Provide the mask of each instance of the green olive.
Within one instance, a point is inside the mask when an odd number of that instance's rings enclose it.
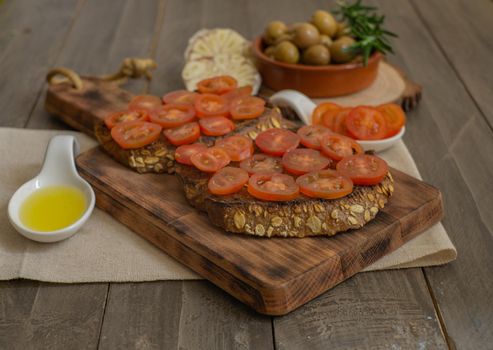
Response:
[[[328,35],[329,37],[333,37],[337,30],[337,22],[331,13],[322,10],[318,10],[313,13],[311,21],[312,23],[319,31],[322,34]]]
[[[351,48],[351,46],[355,44],[355,40],[348,36],[342,36],[342,37],[334,41],[330,49],[330,53],[332,60],[337,63],[345,63],[351,61],[355,55],[355,54]]]
[[[292,43],[288,41],[284,41],[276,45],[274,52],[274,58],[278,61],[295,64],[296,63],[298,63],[300,54],[299,53],[298,48]]]
[[[349,35],[351,31],[347,24],[344,22],[338,22],[337,25],[337,29],[335,34],[335,38],[340,38],[340,37]]]
[[[266,55],[271,58],[275,57],[274,56],[275,46],[269,46],[267,47],[266,47],[264,51],[265,55]]]
[[[320,43],[320,35],[316,27],[309,23],[298,24],[294,29],[293,38],[294,43],[298,48],[303,49],[316,44]]]
[[[286,32],[280,36],[275,40],[274,45],[276,45],[284,41],[292,41],[293,37],[293,34],[291,33]]]
[[[325,65],[329,64],[330,60],[330,54],[329,50],[326,46],[321,44],[317,44],[310,47],[306,49],[303,53],[302,58],[302,63],[310,65]]]
[[[332,45],[333,41],[328,35],[320,35],[320,43],[324,45],[328,48]]]
[[[283,22],[279,21],[274,21],[269,23],[265,30],[263,37],[264,41],[268,44],[274,44],[277,40],[281,36],[286,33],[287,29],[286,25]]]

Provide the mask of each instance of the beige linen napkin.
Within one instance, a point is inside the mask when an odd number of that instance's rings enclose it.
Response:
[[[0,280],[19,278],[65,283],[111,281],[119,282],[130,281],[143,281],[177,279],[199,279],[199,276],[164,253],[97,208],[85,226],[72,238],[57,243],[45,244],[31,241],[18,234],[8,222],[7,207],[10,197],[20,185],[35,176],[39,172],[45,149],[51,137],[58,134],[71,134],[78,137],[82,152],[96,145],[96,141],[81,133],[71,132],[0,128],[0,156],[3,162],[0,171]],[[372,265],[367,270],[383,269],[443,264],[456,258],[456,251],[441,224],[437,224],[426,232]],[[400,144],[381,155],[393,166],[414,176],[420,176],[411,157],[404,144]]]

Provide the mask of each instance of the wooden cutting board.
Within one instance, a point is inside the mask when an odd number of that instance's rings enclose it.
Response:
[[[97,206],[105,211],[179,261],[260,313],[275,315],[286,314],[360,271],[383,256],[393,251],[431,226],[442,218],[443,210],[440,192],[434,187],[396,170],[391,169],[395,182],[395,191],[386,207],[369,223],[360,229],[330,237],[298,238],[259,238],[230,234],[212,225],[206,216],[192,208],[186,201],[178,177],[170,175],[138,174],[115,162],[99,148],[95,148],[77,157],[77,165],[82,176],[91,183],[96,193]]]

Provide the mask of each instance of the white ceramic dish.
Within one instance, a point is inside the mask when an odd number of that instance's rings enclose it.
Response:
[[[47,148],[44,161],[41,172],[34,178],[21,186],[10,199],[8,207],[8,214],[10,222],[18,232],[27,238],[40,242],[56,242],[70,237],[76,233],[87,220],[90,216],[94,208],[95,202],[95,195],[93,189],[85,180],[81,178],[76,169],[74,158],[79,152],[79,145],[77,140],[74,136],[66,135],[60,135],[52,138]],[[81,218],[71,225],[62,229],[54,231],[46,232],[35,231],[28,228],[22,223],[19,217],[19,211],[22,204],[26,199],[30,195],[35,191],[46,186],[56,186],[63,185],[72,186],[80,190],[85,195],[87,206],[85,211]]]
[[[295,90],[283,90],[276,93],[270,97],[270,101],[274,104],[281,106],[287,106],[293,109],[299,117],[305,124],[310,125],[312,122],[311,117],[312,113],[316,106],[316,104],[307,96]],[[376,152],[381,152],[395,145],[403,136],[405,132],[405,127],[402,127],[399,133],[389,138],[378,140],[367,141],[359,140],[357,141],[363,148],[366,151],[372,150]]]

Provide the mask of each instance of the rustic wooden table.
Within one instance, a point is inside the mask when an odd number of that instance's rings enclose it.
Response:
[[[459,252],[458,260],[442,267],[361,273],[285,317],[268,317],[255,313],[208,282],[200,281],[169,281],[146,283],[51,284],[34,281],[0,281],[0,349],[48,348],[53,349],[126,349],[217,349],[482,349],[493,348],[493,164],[493,73],[493,2],[486,0],[463,1],[459,0],[412,1],[406,0],[374,0],[387,16],[388,26],[401,37],[395,43],[396,55],[389,58],[424,86],[424,98],[417,111],[410,113],[405,140],[425,180],[440,188],[444,196],[446,215],[443,223]],[[104,74],[116,69],[123,57],[153,57],[160,65],[151,83],[133,81],[129,88],[134,92],[148,91],[158,94],[181,87],[180,73],[184,49],[190,36],[202,27],[231,27],[249,38],[258,35],[269,20],[278,19],[293,22],[307,18],[313,10],[331,5],[322,0],[300,1],[156,0],[134,1],[68,0],[2,0],[0,4],[0,65],[2,80],[0,87],[0,125],[24,128],[66,128],[43,111],[45,87],[44,76],[51,67],[63,65],[87,74]]]

